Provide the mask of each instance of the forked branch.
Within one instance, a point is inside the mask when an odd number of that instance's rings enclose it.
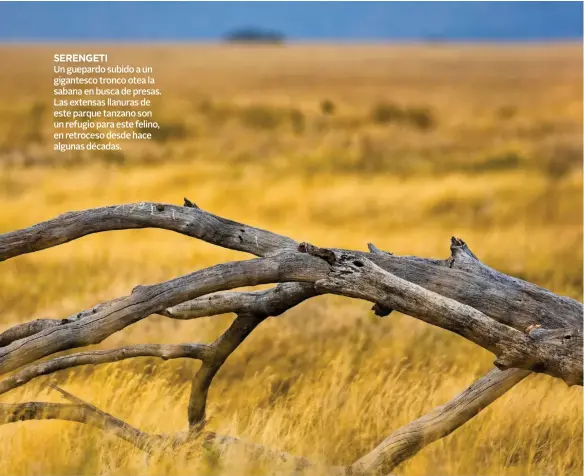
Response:
[[[464,424],[528,375],[527,371],[515,369],[504,371],[494,369],[463,392],[447,403],[397,430],[370,452],[361,457],[348,467],[330,467],[326,473],[333,475],[385,475],[402,462],[410,458],[427,445],[449,434]],[[142,450],[151,453],[171,446],[175,448],[185,444],[191,444],[193,433],[178,433],[170,435],[154,435],[143,432],[104,412],[63,390],[52,386],[73,404],[60,404],[41,402],[31,402],[20,404],[0,404],[0,424],[29,420],[58,419],[90,424],[127,441]],[[299,471],[315,466],[310,460],[227,436],[219,435],[213,432],[204,432],[202,436],[204,445],[224,451],[235,445],[242,446],[257,456],[270,458],[272,462],[292,463],[294,470]]]
[[[97,343],[113,333],[151,314],[161,312],[170,306],[213,292],[251,285],[295,281],[315,283],[319,292],[325,292],[363,299],[379,304],[386,309],[394,309],[456,333],[494,353],[498,358],[496,362],[500,368],[524,368],[562,378],[569,384],[582,384],[582,333],[580,328],[568,328],[552,332],[539,329],[531,336],[499,322],[477,310],[402,279],[384,270],[361,254],[323,249],[302,244],[301,249],[309,253],[287,252],[264,258],[220,264],[161,284],[137,287],[130,296],[116,300],[111,304],[82,319],[45,330],[0,349],[0,374],[9,371],[56,352],[79,346]]]
[[[247,252],[261,258],[216,265],[160,284],[136,287],[130,295],[103,303],[62,320],[49,319],[20,324],[0,334],[0,374],[29,365],[0,383],[0,395],[37,377],[78,365],[97,364],[142,356],[201,359],[202,365],[193,380],[188,412],[190,431],[169,437],[145,434],[61,389],[56,389],[73,403],[64,405],[36,402],[0,405],[0,420],[7,422],[28,419],[59,418],[91,424],[120,436],[147,451],[171,441],[174,446],[205,434],[206,444],[220,445],[244,444],[235,438],[203,432],[208,389],[219,368],[255,327],[267,317],[277,315],[318,294],[329,293],[371,301],[378,316],[396,310],[455,333],[494,353],[498,367],[450,402],[394,432],[375,449],[346,468],[330,468],[332,472],[351,474],[384,474],[428,444],[452,432],[534,370],[558,377],[570,384],[582,385],[582,305],[573,299],[558,296],[535,285],[505,275],[482,264],[462,240],[452,238],[450,257],[446,261],[394,255],[369,244],[370,253],[320,248],[295,241],[287,237],[211,215],[185,199],[185,207],[153,203],[123,205],[69,213],[29,228],[0,235],[0,261],[61,244],[100,231],[153,227],[167,229],[231,249]],[[104,351],[84,352],[33,363],[57,352],[96,343],[153,313],[177,319],[192,319],[231,312],[238,315],[226,332],[212,344],[139,345]],[[256,451],[276,454],[281,460],[294,461],[297,470],[311,465],[307,460],[247,443]],[[238,292],[227,291],[237,287],[281,283],[266,291]]]
[[[557,295],[536,285],[503,274],[471,258],[472,253],[461,240],[453,239],[451,257],[445,260],[428,259],[406,256],[395,256],[373,247],[372,253],[361,253],[383,269],[403,279],[473,307],[495,319],[519,330],[524,330],[533,324],[548,329],[582,326],[582,305],[573,299]],[[167,204],[142,202],[133,204],[118,205],[68,213],[30,227],[0,235],[0,261],[72,241],[90,234],[112,230],[143,228],[162,228],[197,238],[212,244],[262,257],[270,256],[283,252],[296,250],[298,243],[291,238],[219,217],[187,203],[182,207]]]
[[[332,266],[326,278],[315,281],[316,289],[323,293],[332,293],[371,301],[379,304],[386,309],[393,309],[455,333],[494,353],[497,357],[495,364],[499,369],[518,368],[545,373],[562,379],[570,385],[583,384],[582,332],[580,328],[571,328],[551,330],[533,329],[526,334],[495,320],[475,309],[406,281],[382,269],[371,261],[357,254],[319,248],[305,243],[300,246],[303,251],[326,261]]]
[[[188,414],[189,426],[191,430],[199,430],[204,424],[208,391],[214,377],[226,360],[253,330],[264,320],[266,316],[259,314],[239,314],[228,329],[210,346],[212,350],[212,358],[204,361],[192,381],[191,392],[188,407]]]

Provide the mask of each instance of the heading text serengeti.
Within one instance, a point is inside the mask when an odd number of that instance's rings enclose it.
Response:
[[[54,62],[107,62],[108,60],[107,54],[54,54]]]

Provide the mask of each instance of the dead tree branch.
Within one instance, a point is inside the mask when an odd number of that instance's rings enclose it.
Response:
[[[184,445],[191,445],[197,442],[200,435],[203,447],[212,448],[224,452],[233,447],[241,447],[255,456],[266,458],[273,462],[292,464],[292,469],[299,470],[314,466],[313,462],[303,457],[299,457],[288,453],[245,441],[229,436],[219,435],[214,432],[204,432],[193,439],[193,432],[180,432],[173,434],[152,434],[144,432],[121,420],[55,385],[48,385],[72,403],[66,404],[43,402],[30,402],[14,404],[0,404],[0,425],[29,420],[62,420],[76,422],[90,425],[124,440],[141,450],[147,453],[163,452],[170,448],[177,449]]]
[[[578,328],[547,330],[536,328],[526,334],[495,320],[475,309],[392,275],[361,255],[318,248],[308,244],[301,244],[301,249],[328,262],[331,266],[329,275],[325,279],[315,280],[315,287],[322,293],[330,293],[367,300],[379,304],[386,309],[393,309],[455,333],[494,353],[497,357],[495,364],[499,369],[518,368],[544,373],[561,378],[570,385],[583,385],[582,331]]]
[[[504,371],[494,369],[448,403],[395,431],[371,452],[365,455],[348,467],[330,467],[326,474],[367,475],[379,475],[386,474],[402,462],[410,458],[427,445],[449,434],[464,424],[528,375],[527,371],[515,369]],[[30,402],[22,404],[0,404],[0,424],[33,419],[60,419],[89,424],[110,433],[127,441],[140,449],[149,453],[171,446],[175,447],[192,442],[192,433],[179,433],[172,435],[152,435],[141,431],[86,402],[55,386],[51,386],[74,404],[68,405],[39,402]],[[212,432],[204,432],[203,437],[203,445],[224,451],[234,446],[242,446],[257,457],[269,457],[273,462],[293,463],[295,470],[300,471],[315,465],[310,460],[287,453]]]
[[[32,321],[16,325],[8,329],[0,334],[0,347],[3,347],[17,340],[28,337],[48,328],[57,326],[62,323],[62,319],[37,319]]]
[[[189,427],[193,430],[201,429],[204,424],[208,391],[214,377],[229,356],[243,341],[266,317],[259,314],[239,314],[228,329],[210,346],[212,350],[212,358],[204,361],[193,379],[188,407],[188,413]]]
[[[315,296],[316,292],[312,283],[285,283],[268,290],[245,292],[221,292],[200,297],[163,310],[160,314],[176,319],[192,319],[214,315],[231,313],[240,314],[262,314],[268,316],[277,316],[305,300]]]
[[[50,420],[54,419],[72,421],[90,425],[112,434],[130,443],[145,452],[152,453],[156,448],[160,448],[167,440],[161,435],[152,435],[143,432],[121,420],[63,391],[57,388],[60,392],[70,400],[76,400],[72,404],[63,404],[43,402],[31,402],[12,404],[0,403],[0,424],[31,420]]]
[[[38,251],[66,243],[88,235],[100,232],[125,229],[158,228],[172,231],[230,249],[247,252],[259,256],[266,256],[287,249],[296,249],[297,243],[289,238],[222,218],[194,207],[145,202],[131,204],[110,206],[83,211],[66,213],[55,218],[24,229],[0,235],[0,262],[24,254]]]
[[[401,427],[384,440],[373,450],[360,458],[349,467],[347,473],[351,475],[361,475],[365,474],[384,475],[390,472],[401,463],[409,459],[427,445],[451,433],[468,421],[526,377],[531,372],[518,369],[502,371],[498,369],[494,369],[483,377],[475,382],[463,392],[450,401],[416,420]]]
[[[385,253],[363,253],[366,257],[385,270],[401,278],[473,307],[495,319],[519,330],[523,330],[532,325],[539,325],[547,329],[582,326],[582,305],[573,299],[557,295],[536,285],[500,273],[475,260],[469,265],[472,255],[462,240],[452,239],[452,256],[445,260],[427,259],[405,256],[396,256]],[[269,256],[283,252],[296,250],[298,243],[290,238],[219,217],[198,208],[145,202],[135,204],[119,205],[68,213],[34,226],[0,235],[0,261],[66,243],[90,234],[106,231],[141,228],[161,228],[194,237],[215,245],[260,256]]]
[[[280,285],[268,290],[249,292],[228,292],[211,294],[163,311],[162,314],[179,319],[192,319],[226,313],[251,314],[261,317],[277,316],[306,299],[315,295],[314,286],[310,283],[291,283],[287,285]],[[182,358],[198,359],[213,365],[217,364],[217,353],[215,349],[221,342],[216,342],[209,346],[201,344],[186,344],[172,345],[152,344],[134,345],[116,349],[77,353],[30,365],[0,383],[0,395],[25,384],[35,378],[77,366],[110,363],[137,357],[159,357],[164,360]],[[62,320],[51,320],[60,324]],[[100,305],[102,310],[108,306]]]
[[[93,365],[116,362],[130,358],[143,357],[158,357],[164,360],[183,358],[198,359],[204,361],[211,358],[213,354],[210,346],[199,344],[180,344],[176,345],[152,344],[140,344],[115,349],[76,353],[29,365],[13,375],[0,382],[0,395],[25,384],[38,377],[46,375],[62,370],[85,365]]]
[[[346,468],[330,468],[348,474],[381,474],[391,470],[426,445],[454,431],[531,372],[539,372],[563,379],[566,383],[582,385],[582,305],[575,300],[559,296],[533,284],[505,275],[483,264],[461,239],[452,238],[450,257],[445,260],[425,259],[412,256],[395,256],[369,244],[370,253],[320,248],[277,234],[212,215],[185,199],[185,207],[153,203],[122,205],[69,213],[31,227],[0,235],[0,261],[62,244],[96,232],[138,228],[163,228],[231,249],[250,253],[260,258],[221,264],[152,286],[137,286],[130,295],[98,305],[62,320],[46,319],[17,325],[0,334],[0,375],[29,365],[0,383],[0,395],[39,376],[80,365],[106,363],[134,357],[197,358],[203,364],[193,379],[188,411],[190,432],[170,436],[145,434],[63,390],[56,389],[73,403],[67,405],[36,402],[0,405],[0,423],[32,419],[63,419],[87,423],[111,432],[147,451],[171,441],[174,446],[205,434],[206,444],[220,445],[245,444],[231,437],[200,432],[204,425],[207,396],[212,380],[227,358],[266,317],[278,315],[316,295],[328,293],[371,301],[377,315],[388,315],[393,309],[455,333],[496,354],[495,369],[448,403],[393,433],[375,449]],[[104,351],[83,352],[40,362],[33,362],[61,351],[97,343],[116,332],[154,313],[177,319],[190,319],[233,312],[238,316],[224,334],[211,344],[139,345]],[[310,465],[307,460],[249,443],[255,452],[275,455],[283,461],[292,461],[300,469]],[[231,292],[236,287],[281,283],[267,291]]]
[[[322,278],[328,266],[324,262],[304,254],[287,252],[277,256],[223,264],[208,268],[162,283],[150,286],[139,286],[128,296],[111,302],[98,308],[96,312],[85,312],[83,318],[70,317],[65,324],[49,328],[31,336],[14,342],[0,349],[0,374],[10,371],[59,351],[98,343],[110,335],[152,314],[161,312],[169,307],[203,295],[233,288],[286,281],[309,281],[310,277],[309,271]]]
[[[478,310],[442,296],[387,272],[361,254],[322,249],[303,244],[301,248],[309,253],[286,252],[270,257],[220,264],[161,284],[136,287],[131,295],[117,300],[112,304],[82,319],[45,330],[0,349],[0,373],[4,373],[56,352],[99,342],[113,333],[151,314],[160,312],[169,307],[206,294],[242,286],[294,281],[315,283],[318,291],[365,299],[380,305],[385,309],[395,309],[456,333],[472,341],[497,355],[497,365],[501,368],[517,367],[545,373],[562,378],[569,384],[582,383],[582,333],[580,328],[567,328],[555,331],[538,329],[528,335],[492,319]]]
[[[311,283],[285,283],[268,290],[247,292],[222,292],[214,293],[197,298],[163,310],[159,314],[174,319],[185,320],[230,313],[258,313],[270,316],[278,316],[290,308],[311,297],[317,295]],[[14,326],[0,334],[0,347],[4,347],[17,340],[32,336],[46,329],[78,321],[110,307],[120,299],[116,299],[108,302],[99,304],[91,308],[64,319],[39,319]]]

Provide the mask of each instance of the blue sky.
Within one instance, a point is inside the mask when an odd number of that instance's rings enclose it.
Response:
[[[391,40],[412,41],[432,38],[447,40],[516,41],[582,39],[582,2],[576,2],[0,2],[0,41],[50,41],[73,40],[154,41],[216,41],[232,30],[244,27],[256,27],[281,32],[291,41],[378,41]]]

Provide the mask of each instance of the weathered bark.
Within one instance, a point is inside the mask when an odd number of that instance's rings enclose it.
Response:
[[[583,313],[581,304],[572,299],[556,295],[536,285],[504,275],[484,265],[467,267],[468,257],[464,250],[464,243],[453,238],[452,256],[445,260],[424,259],[415,257],[394,256],[389,253],[366,253],[366,257],[385,270],[406,280],[480,310],[494,319],[523,331],[531,325],[539,325],[548,329],[568,327],[582,327]],[[222,218],[194,207],[180,207],[166,204],[142,202],[141,203],[113,206],[68,213],[34,226],[0,235],[0,261],[65,243],[93,233],[114,230],[141,228],[162,228],[197,238],[216,245],[261,256],[269,256],[285,251],[294,251],[299,243],[287,237]]]
[[[559,296],[531,283],[507,276],[483,265],[479,267],[464,266],[455,259],[458,254],[455,247],[454,262],[450,259],[441,261],[374,253],[355,253],[368,259],[386,271],[405,280],[470,306],[509,326],[522,331],[532,325],[538,325],[550,329],[569,327],[582,327],[582,304],[571,298]]]
[[[203,361],[201,367],[196,374],[192,382],[191,391],[188,407],[188,413],[189,427],[193,430],[198,430],[205,424],[205,416],[208,391],[214,377],[229,356],[260,323],[265,319],[266,315],[254,314],[239,314],[228,329],[210,346],[212,350],[211,358]]]
[[[264,258],[222,264],[156,285],[136,287],[131,295],[117,300],[95,313],[61,326],[47,329],[27,338],[16,341],[0,350],[0,373],[4,373],[56,352],[99,342],[113,333],[151,314],[160,312],[169,307],[206,294],[238,287],[279,282],[299,281],[317,283],[317,290],[368,300],[387,309],[395,309],[456,333],[472,341],[497,355],[500,368],[519,367],[563,378],[569,384],[582,384],[582,331],[577,328],[568,328],[552,333],[540,329],[532,336],[500,323],[475,309],[411,283],[387,272],[360,254],[321,249],[302,244],[310,253],[287,252]]]
[[[269,316],[278,316],[290,308],[317,294],[312,283],[286,283],[267,290],[247,292],[222,292],[203,296],[166,309],[159,314],[176,319],[191,319],[227,313],[244,314],[255,314]]]
[[[412,457],[424,447],[433,442],[448,435],[471,419],[482,410],[526,377],[531,372],[519,369],[512,369],[504,371],[494,369],[452,400],[414,421],[398,429],[380,443],[374,450],[360,458],[349,467],[347,473],[351,475],[360,475],[364,474],[383,475],[387,474],[404,461]]]
[[[176,345],[152,344],[140,344],[108,350],[102,350],[78,353],[60,357],[27,366],[20,371],[0,382],[0,395],[21,386],[38,377],[46,375],[62,370],[85,365],[93,365],[116,362],[130,358],[143,357],[156,357],[166,360],[182,358],[198,359],[204,361],[212,358],[213,352],[210,346],[199,344],[180,344]]]
[[[139,203],[111,206],[67,213],[25,229],[10,232],[0,235],[0,262],[16,256],[41,250],[69,242],[87,235],[105,231],[144,228],[159,228],[172,231],[231,249],[252,253],[257,256],[265,256],[279,252],[284,249],[296,249],[297,243],[289,238],[222,218],[197,208],[157,203],[141,202]]]
[[[293,462],[297,470],[311,465],[307,460],[228,437],[202,432],[209,384],[226,359],[264,318],[280,314],[317,294],[331,293],[374,302],[374,312],[385,317],[394,309],[457,334],[496,354],[497,368],[447,404],[396,431],[370,453],[346,468],[328,468],[335,474],[383,474],[431,442],[455,430],[532,371],[545,373],[582,386],[582,305],[575,300],[556,295],[533,284],[503,274],[481,263],[461,239],[452,238],[450,258],[443,260],[394,255],[369,244],[370,253],[318,248],[280,235],[211,215],[185,199],[185,207],[151,203],[115,206],[70,213],[26,229],[0,235],[0,261],[67,242],[100,231],[153,227],[171,230],[221,246],[253,254],[261,258],[217,265],[157,285],[136,287],[130,295],[100,304],[62,320],[46,319],[18,325],[0,334],[0,375],[60,351],[93,344],[153,313],[177,319],[191,319],[225,313],[238,315],[228,330],[211,345],[200,344],[131,346],[105,351],[83,352],[32,364],[0,383],[0,395],[41,375],[80,365],[106,363],[139,356],[202,359],[202,366],[193,379],[188,412],[190,431],[174,435],[147,435],[57,387],[72,404],[62,405],[37,402],[0,405],[0,423],[28,419],[60,418],[87,423],[112,432],[147,451],[164,444],[179,445],[206,434],[205,443],[216,445],[247,444],[254,452],[275,455],[277,460]],[[282,283],[267,291],[219,292],[236,288],[271,283]]]
[[[257,313],[269,316],[278,316],[290,308],[317,294],[312,283],[285,283],[268,290],[245,292],[222,292],[214,293],[197,298],[163,310],[159,314],[174,319],[185,320],[230,313]],[[118,298],[108,302],[99,304],[91,308],[64,319],[39,319],[26,323],[15,325],[0,334],[0,348],[17,340],[32,336],[43,330],[75,322],[110,307],[120,300]]]
[[[169,307],[203,295],[233,288],[285,281],[310,281],[310,273],[323,278],[328,266],[322,261],[304,254],[293,252],[287,252],[276,256],[228,263],[201,270],[160,284],[136,287],[130,295],[100,306],[95,312],[83,312],[84,317],[79,319],[69,318],[65,324],[44,330],[27,338],[16,341],[0,349],[0,375],[57,352],[77,347],[99,343],[108,336],[152,314],[161,312]]]
[[[583,384],[582,331],[578,328],[547,330],[535,328],[526,334],[494,320],[476,309],[440,295],[389,273],[361,255],[318,248],[308,244],[302,244],[301,249],[328,262],[332,266],[326,279],[315,280],[316,290],[372,301],[387,309],[393,309],[455,333],[494,353],[497,357],[495,364],[499,369],[518,368],[544,373],[561,378],[570,385]]]
[[[63,321],[60,319],[37,319],[32,321],[20,324],[10,328],[0,334],[0,347],[5,346],[17,340],[25,338],[35,334],[45,329],[59,325]]]
[[[262,291],[214,293],[165,310],[161,314],[178,319],[192,319],[226,313],[249,314],[266,317],[277,316],[306,299],[317,294],[312,283],[291,283],[287,285],[279,285],[274,288]],[[37,377],[77,366],[110,363],[130,358],[141,357],[159,357],[163,359],[190,358],[208,361],[215,358],[216,341],[213,345],[191,344],[168,345],[152,344],[134,345],[116,349],[77,353],[30,365],[0,383],[0,395],[24,384]],[[61,325],[67,320],[50,320],[50,324]],[[93,309],[105,309],[111,307],[102,304]],[[85,312],[85,316],[94,314],[93,310]]]

